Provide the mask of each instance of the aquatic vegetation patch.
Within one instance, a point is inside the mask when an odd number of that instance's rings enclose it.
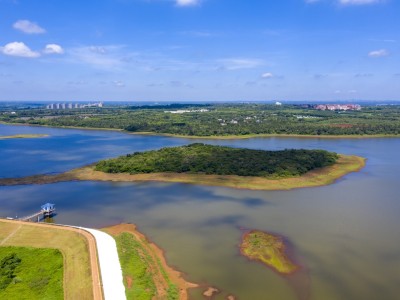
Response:
[[[287,251],[287,246],[283,238],[279,236],[256,230],[254,230],[244,234],[240,248],[242,255],[243,255],[251,260],[259,261],[280,274],[289,275],[299,270],[300,266],[296,265],[289,257]]]

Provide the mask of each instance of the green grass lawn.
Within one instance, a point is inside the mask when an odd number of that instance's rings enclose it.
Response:
[[[38,299],[43,300],[47,299],[51,300],[64,299],[63,288],[63,257],[60,251],[56,249],[45,249],[25,247],[0,247],[0,299],[17,300],[27,299],[31,300]]]
[[[0,244],[5,247],[23,247],[27,249],[37,248],[41,249],[45,248],[50,249],[58,249],[64,258],[63,263],[63,275],[64,297],[65,300],[93,300],[93,291],[92,276],[88,246],[88,241],[80,234],[76,232],[55,226],[46,227],[39,223],[23,222],[23,223],[5,220],[0,219]],[[9,298],[3,297],[0,292],[0,300]],[[13,298],[16,299],[38,299],[36,298]]]

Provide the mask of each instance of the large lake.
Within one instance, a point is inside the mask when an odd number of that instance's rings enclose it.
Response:
[[[280,149],[291,148],[324,149],[345,154],[356,154],[367,158],[367,165],[361,172],[350,174],[330,186],[282,191],[254,191],[182,184],[73,182],[42,185],[0,187],[0,217],[21,216],[38,210],[43,203],[54,202],[58,209],[57,222],[98,228],[121,222],[131,222],[137,224],[140,230],[165,250],[169,263],[186,274],[187,279],[217,287],[223,291],[216,299],[223,299],[229,293],[243,300],[285,299],[372,299],[400,299],[400,138],[372,139],[309,139],[287,138],[259,138],[245,140],[201,140],[206,143],[261,149]],[[187,144],[196,140],[163,137],[133,135],[117,132],[0,125],[0,136],[24,133],[49,133],[48,138],[0,140],[0,177],[19,177],[28,175],[61,172],[106,158],[138,151]],[[264,230],[284,235],[292,245],[297,258],[305,268],[300,278],[295,280],[282,277],[260,264],[249,261],[239,255],[238,246],[243,228]],[[191,298],[198,299],[200,292],[194,291]]]

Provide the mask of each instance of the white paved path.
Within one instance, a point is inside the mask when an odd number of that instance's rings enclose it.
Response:
[[[104,232],[98,230],[79,227],[77,227],[89,232],[95,237],[96,242],[97,246],[101,277],[103,286],[104,298],[106,300],[126,300],[125,290],[123,282],[123,277],[119,259],[117,249],[116,243],[113,237]]]

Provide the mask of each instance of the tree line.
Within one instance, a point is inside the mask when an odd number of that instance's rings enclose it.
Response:
[[[257,104],[233,104],[187,105],[179,104],[172,105],[126,107],[117,107],[113,108],[57,111],[40,109],[22,110],[13,115],[5,113],[0,114],[0,121],[11,123],[22,123],[53,126],[118,129],[134,132],[146,132],[192,136],[214,136],[264,134],[333,135],[400,135],[400,106],[366,106],[360,111],[337,112],[333,111],[319,111],[306,107],[291,105],[277,107],[273,105]],[[174,114],[167,112],[179,108],[183,108],[192,112]],[[207,108],[208,112],[198,112],[198,107]]]
[[[135,174],[158,173],[172,172],[173,173],[182,173],[224,175],[253,176],[262,177],[290,177],[302,175],[312,170],[334,164],[339,157],[336,153],[320,150],[290,149],[278,151],[271,151],[235,148],[220,146],[208,145],[200,143],[196,143],[185,146],[162,148],[163,149],[143,152],[137,152],[116,158],[98,162],[95,167],[96,170],[108,173],[124,173]]]

